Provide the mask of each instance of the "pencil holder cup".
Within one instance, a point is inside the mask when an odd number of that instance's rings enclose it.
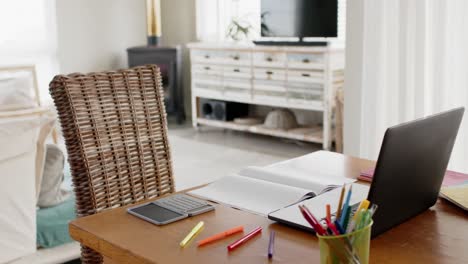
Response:
[[[319,242],[321,264],[369,264],[369,258],[370,242],[371,234],[371,229],[373,222],[370,222],[368,225],[351,233],[337,236],[323,236],[317,235]]]

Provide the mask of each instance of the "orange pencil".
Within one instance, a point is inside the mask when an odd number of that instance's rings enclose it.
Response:
[[[239,226],[229,230],[216,234],[212,236],[199,241],[197,243],[199,247],[212,242],[222,239],[236,233],[242,232],[244,231],[244,227],[243,226]]]
[[[326,204],[326,218],[327,218],[330,223],[331,221],[331,209],[330,204]]]

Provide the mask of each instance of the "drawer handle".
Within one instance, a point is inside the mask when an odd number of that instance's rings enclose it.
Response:
[[[271,71],[266,71],[267,76],[268,75],[272,75],[274,73]]]
[[[233,57],[234,60],[238,60],[241,58],[237,55],[236,55],[234,56]]]
[[[274,60],[270,57],[268,57],[267,56],[266,61],[271,62]]]
[[[207,60],[208,59],[210,58],[210,54],[209,56],[208,54],[204,56]]]
[[[206,70],[211,70],[211,68],[207,66],[203,68]]]
[[[302,76],[305,77],[309,77],[312,75],[305,73],[303,73]]]
[[[307,59],[303,59],[302,62],[305,63],[310,63],[310,60],[306,58]]]
[[[236,72],[240,72],[240,70],[239,69],[235,69],[232,71]]]

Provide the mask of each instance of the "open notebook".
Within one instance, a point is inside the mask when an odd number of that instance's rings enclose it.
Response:
[[[356,180],[329,174],[326,172],[314,171],[313,167],[310,163],[306,162],[305,156],[264,167],[249,167],[237,173],[222,178],[214,182],[203,188],[188,192],[192,195],[254,213],[266,216],[272,212],[315,196],[347,183],[351,183]]]

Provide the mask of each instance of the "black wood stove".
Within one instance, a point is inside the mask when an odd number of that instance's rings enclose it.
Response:
[[[130,67],[148,64],[156,64],[160,68],[165,97],[166,112],[170,115],[175,115],[178,124],[183,122],[185,118],[182,81],[181,68],[182,64],[181,55],[181,50],[180,46],[170,47],[165,47],[153,45],[151,46],[146,46],[127,48],[128,56],[128,62]]]

